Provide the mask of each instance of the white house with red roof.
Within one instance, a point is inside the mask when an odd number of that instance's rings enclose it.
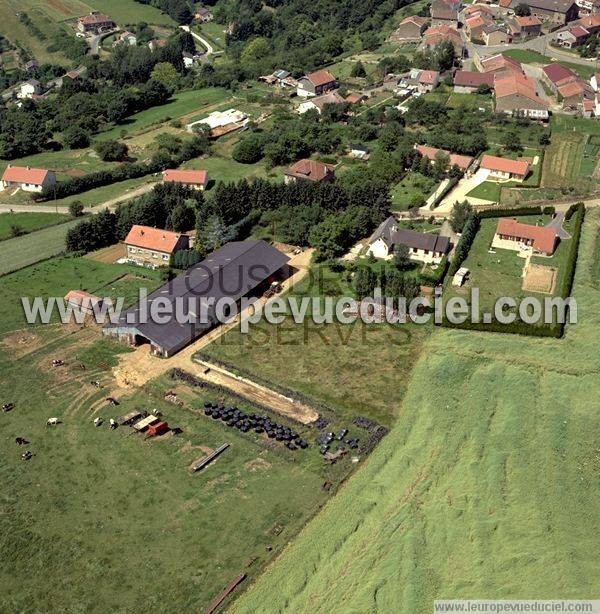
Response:
[[[490,179],[523,181],[526,177],[529,171],[529,163],[524,160],[514,160],[486,154],[481,158],[480,168],[488,170]]]
[[[440,79],[440,72],[433,70],[421,70],[417,80],[418,80],[418,91],[422,93],[430,92],[439,85]]]
[[[56,184],[56,180],[55,173],[51,170],[17,166],[13,166],[9,164],[2,176],[0,183],[0,190],[13,189],[22,189],[23,191],[41,193],[46,187],[50,187]]]
[[[126,257],[128,261],[151,268],[168,265],[173,254],[178,251],[189,248],[189,238],[187,234],[174,232],[141,225],[133,225],[124,242],[126,247]]]
[[[168,183],[180,183],[189,187],[200,190],[205,190],[209,180],[208,173],[206,170],[190,170],[168,169],[163,172],[163,182]]]
[[[492,248],[509,249],[519,251],[527,251],[542,254],[550,257],[554,252],[556,248],[558,237],[554,228],[520,223],[516,219],[506,218],[501,218],[498,222],[495,234],[492,243]]]
[[[323,69],[308,74],[298,80],[297,95],[303,97],[307,97],[319,95],[338,87],[337,81],[333,75],[328,71]]]

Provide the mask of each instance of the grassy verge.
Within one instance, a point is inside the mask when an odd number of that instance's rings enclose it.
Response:
[[[13,229],[17,227],[22,234],[28,233],[68,221],[71,215],[48,213],[5,213],[0,215],[0,241],[14,237]]]

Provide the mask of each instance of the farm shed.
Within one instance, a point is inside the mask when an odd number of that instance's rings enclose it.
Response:
[[[169,431],[169,426],[167,422],[162,421],[156,423],[149,426],[146,432],[146,437],[153,437],[161,435]]]
[[[153,354],[165,357],[171,356],[210,330],[219,323],[217,316],[217,302],[222,299],[233,300],[238,306],[242,297],[252,295],[258,296],[269,287],[272,282],[288,275],[287,256],[264,241],[249,240],[228,243],[174,279],[167,282],[149,295],[146,304],[137,304],[124,311],[116,322],[106,323],[103,334],[135,346],[148,343]],[[154,300],[157,306],[171,306],[171,316],[160,322],[154,322],[150,316]],[[184,322],[174,316],[178,311],[187,317]]]
[[[159,421],[158,417],[154,415],[150,415],[144,418],[133,425],[133,428],[139,432],[143,432],[149,427]]]
[[[82,290],[71,290],[65,295],[64,300],[66,304],[74,309],[87,314],[92,314],[95,306],[99,307],[103,302],[101,298]]]

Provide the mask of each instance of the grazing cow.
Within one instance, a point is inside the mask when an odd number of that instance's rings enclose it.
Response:
[[[91,381],[90,384],[95,387],[98,388],[100,388],[100,382],[98,381]]]
[[[14,407],[14,403],[7,403],[3,404],[2,408],[4,412],[8,412],[12,410]]]
[[[102,418],[98,417],[96,417],[93,422],[95,423],[93,424],[97,427],[101,426],[101,425],[103,422]]]
[[[55,426],[59,424],[59,422],[58,418],[54,417],[49,419],[48,418],[46,425],[49,426]]]
[[[29,443],[30,442],[21,437],[16,437],[15,442],[18,445],[28,445]]]
[[[62,366],[65,364],[63,360],[59,359],[55,359],[53,360],[52,361],[52,366],[56,367],[58,366]]]
[[[112,417],[110,420],[110,429],[113,430],[117,428],[117,423]]]
[[[32,457],[33,456],[31,452],[29,450],[21,455],[21,459],[24,460],[30,460]]]

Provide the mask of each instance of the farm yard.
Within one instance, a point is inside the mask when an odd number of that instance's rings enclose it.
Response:
[[[593,598],[597,590],[597,556],[600,539],[594,528],[600,520],[596,500],[600,494],[598,440],[600,432],[595,416],[600,409],[598,376],[600,316],[597,309],[600,293],[597,274],[597,239],[600,228],[600,211],[591,209],[584,225],[574,292],[579,308],[579,323],[568,327],[564,340],[532,339],[526,337],[438,329],[429,337],[415,367],[395,425],[359,473],[351,477],[335,499],[320,513],[254,585],[232,606],[233,613],[257,612],[267,602],[271,611],[329,611],[333,602],[338,610],[399,612],[409,614],[429,611],[433,599],[486,595],[488,599],[566,598],[578,599]]]

